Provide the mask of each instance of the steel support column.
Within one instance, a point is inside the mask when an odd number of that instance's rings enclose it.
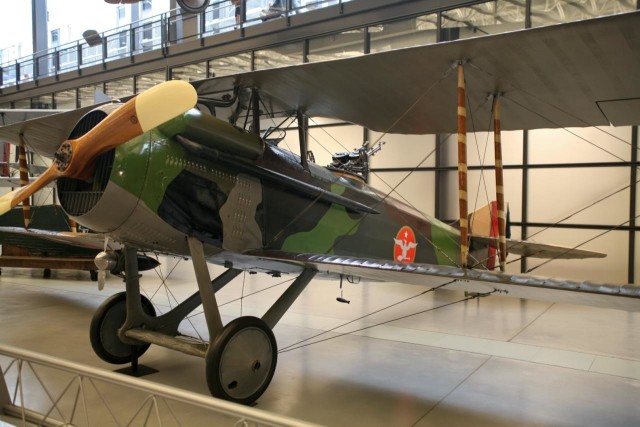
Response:
[[[522,163],[523,167],[522,174],[521,208],[521,240],[527,240],[527,229],[528,217],[527,213],[528,207],[528,171],[527,164],[528,166],[529,140],[529,134],[528,130],[523,130],[523,154]],[[520,261],[520,269],[521,273],[525,273],[527,270],[527,257],[522,257]]]
[[[636,194],[637,190],[637,168],[635,165],[638,160],[638,126],[632,126],[631,151],[631,164],[633,165],[630,169],[630,193],[629,216],[629,227],[628,264],[628,283],[632,285],[635,281],[635,255],[636,233],[635,228],[636,224],[637,206]]]

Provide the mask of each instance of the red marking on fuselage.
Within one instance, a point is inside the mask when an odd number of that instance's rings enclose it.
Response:
[[[394,261],[399,262],[411,263],[415,260],[417,244],[414,232],[409,226],[403,226],[398,232],[394,240]]]

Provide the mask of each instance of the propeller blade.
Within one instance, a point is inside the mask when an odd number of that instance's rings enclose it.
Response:
[[[126,102],[85,134],[77,139],[64,141],[57,150],[53,164],[31,184],[0,197],[0,215],[4,214],[37,191],[61,176],[83,179],[88,177],[94,168],[94,160],[100,155],[184,113],[197,104],[197,94],[192,85],[184,81],[172,80],[155,86]]]
[[[106,271],[104,270],[99,270],[98,273],[98,288],[101,292],[103,290],[105,285],[106,279]]]
[[[0,215],[3,215],[24,200],[29,198],[33,194],[46,186],[51,182],[58,178],[61,175],[52,167],[50,167],[35,180],[28,185],[19,188],[0,197]]]

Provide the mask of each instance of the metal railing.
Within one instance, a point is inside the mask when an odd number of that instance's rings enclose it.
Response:
[[[236,7],[228,0],[224,0],[211,3],[204,12],[196,14],[184,13],[177,9],[100,33],[99,44],[92,46],[84,40],[79,40],[46,50],[34,53],[0,65],[0,88],[11,86],[63,73],[154,50],[165,49],[172,45],[196,38],[203,38],[245,27],[255,25],[275,18],[304,13],[347,2],[352,0],[332,0],[328,1],[306,0],[281,0],[282,6],[271,6],[275,0],[248,0],[241,2],[239,23],[236,19]],[[184,33],[181,28],[188,27],[197,28],[194,33]]]
[[[5,345],[0,345],[0,360],[2,368],[0,372],[0,412],[13,417],[12,422],[21,422],[23,426],[34,424],[48,426],[72,425],[77,426],[131,426],[180,425],[277,426],[316,426],[309,423],[203,395],[92,367],[81,365],[64,360]]]

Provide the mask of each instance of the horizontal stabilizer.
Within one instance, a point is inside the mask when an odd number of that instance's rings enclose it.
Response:
[[[575,259],[598,258],[604,258],[607,254],[575,248],[525,241],[507,239],[507,252],[513,254],[525,257],[548,259]],[[498,242],[497,238],[482,236],[477,236],[473,235],[471,238],[472,243],[479,243],[488,246],[496,247]]]

